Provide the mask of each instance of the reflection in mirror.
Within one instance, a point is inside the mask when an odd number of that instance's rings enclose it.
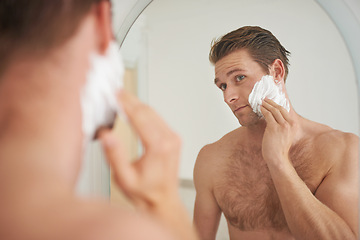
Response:
[[[200,149],[205,145],[216,141],[229,132],[239,127],[239,123],[223,100],[222,94],[214,84],[214,68],[208,61],[211,40],[245,25],[260,26],[270,30],[291,53],[289,75],[285,84],[293,107],[301,116],[343,131],[358,134],[358,104],[354,70],[345,45],[338,31],[324,11],[312,0],[297,1],[293,0],[254,0],[250,1],[228,0],[224,1],[212,0],[193,1],[189,0],[176,1],[154,0],[140,16],[131,29],[124,42],[121,50],[128,70],[136,80],[136,91],[140,98],[154,107],[183,139],[183,150],[180,168],[180,176],[182,184],[181,193],[192,215],[195,194],[191,184],[195,160]],[[217,239],[228,239],[226,223],[221,221]]]

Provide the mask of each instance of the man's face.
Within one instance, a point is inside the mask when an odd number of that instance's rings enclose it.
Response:
[[[267,74],[258,63],[253,60],[246,50],[238,50],[232,53],[231,53],[220,60],[215,64],[215,83],[223,93],[224,97],[224,100],[228,105],[239,121],[240,125],[247,126],[253,124],[259,121],[259,117],[255,114],[249,104],[248,99],[250,93],[253,88],[255,83],[260,80],[262,76]]]

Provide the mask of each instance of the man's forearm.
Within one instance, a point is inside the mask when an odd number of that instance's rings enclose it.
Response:
[[[298,175],[297,173],[289,161],[284,162],[280,165],[276,165],[268,164],[269,169],[284,212],[289,229],[296,239],[316,239],[320,240],[325,239],[333,240],[338,239],[356,239],[355,235],[347,224],[340,216],[317,199]]]

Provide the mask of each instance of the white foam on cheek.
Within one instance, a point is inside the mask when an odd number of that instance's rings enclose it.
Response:
[[[105,55],[93,54],[90,58],[92,66],[88,73],[86,83],[83,88],[81,94],[82,120],[82,128],[86,142],[93,138],[98,128],[102,126],[108,126],[113,124],[117,113],[122,113],[121,108],[119,105],[116,97],[118,92],[123,86],[123,79],[124,67],[119,52],[117,44],[115,42],[111,42]]]
[[[260,81],[256,82],[253,88],[251,93],[250,93],[248,101],[253,110],[258,116],[263,117],[263,115],[261,112],[260,108],[264,99],[267,98],[272,100],[279,105],[285,108],[288,112],[290,111],[290,107],[289,102],[285,95],[282,91],[281,85],[275,83],[273,77],[269,75],[266,75],[262,77]]]

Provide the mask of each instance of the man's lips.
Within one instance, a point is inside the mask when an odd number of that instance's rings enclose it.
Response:
[[[237,108],[233,111],[234,113],[240,111],[248,106],[249,105],[243,105],[245,106],[241,106]]]

